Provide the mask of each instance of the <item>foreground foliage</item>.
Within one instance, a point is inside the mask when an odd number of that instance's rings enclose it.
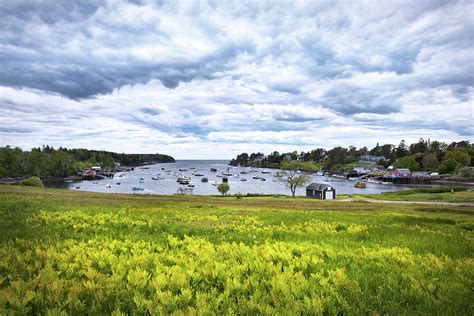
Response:
[[[349,314],[387,313],[394,314],[472,314],[474,268],[473,247],[473,210],[468,208],[398,205],[378,205],[364,203],[322,202],[307,199],[206,197],[178,196],[137,196],[111,195],[31,188],[0,186],[0,289],[0,314],[15,313],[30,313],[107,314],[111,313],[168,314],[179,312],[189,314],[239,313],[243,314],[270,313]]]

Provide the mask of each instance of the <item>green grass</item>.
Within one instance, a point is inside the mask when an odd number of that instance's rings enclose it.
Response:
[[[105,194],[14,186],[0,186],[0,314],[44,314],[48,313],[87,314],[129,313],[134,314],[236,314],[416,314],[473,315],[474,243],[474,209],[467,207],[328,201],[319,201],[305,198],[271,197],[166,196]]]
[[[441,192],[419,192],[420,190],[413,189],[415,190],[407,190],[391,192],[387,192],[382,194],[360,194],[356,196],[359,197],[374,199],[379,200],[403,201],[409,201],[418,202],[422,201],[431,202],[439,202],[462,203],[474,203],[474,191]]]

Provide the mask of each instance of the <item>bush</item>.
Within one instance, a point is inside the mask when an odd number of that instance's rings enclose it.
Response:
[[[243,195],[243,194],[239,192],[234,195],[236,198],[237,199],[242,199]]]
[[[459,169],[459,175],[464,178],[470,178],[474,177],[474,171],[469,167],[463,167]]]
[[[35,176],[32,176],[27,179],[22,181],[21,184],[23,186],[44,187],[43,183],[42,183],[41,179]]]
[[[455,192],[466,191],[468,190],[464,187],[458,187],[455,186],[451,187],[435,187],[419,188],[415,188],[407,190],[404,190],[396,192],[396,194],[401,195],[408,195],[420,193],[440,193]]]

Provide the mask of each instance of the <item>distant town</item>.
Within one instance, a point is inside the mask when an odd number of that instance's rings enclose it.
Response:
[[[377,145],[371,149],[364,147],[358,149],[354,146],[344,147],[336,147],[329,150],[319,148],[306,152],[296,152],[280,153],[276,151],[267,155],[263,153],[242,153],[230,161],[231,165],[262,167],[267,168],[279,168],[283,161],[312,162],[318,166],[321,174],[337,177],[366,179],[370,182],[384,183],[388,182],[396,184],[419,184],[428,183],[434,180],[447,182],[468,181],[474,177],[474,145],[468,141],[453,142],[449,144],[443,142],[420,139],[417,143],[408,145],[403,139],[397,146],[391,144]]]

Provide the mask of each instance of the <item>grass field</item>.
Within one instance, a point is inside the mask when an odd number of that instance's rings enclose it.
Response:
[[[378,204],[360,202],[318,201],[304,198],[268,197],[249,198],[194,196],[163,196],[104,194],[0,185],[0,314],[156,314],[403,314],[472,315],[474,311],[474,232],[474,209],[467,207],[424,205]]]
[[[428,192],[417,192],[415,188],[412,190],[407,190],[390,192],[386,192],[382,194],[377,194],[357,195],[360,197],[380,200],[401,201],[411,201],[416,202],[421,201],[436,202],[459,203],[467,203],[474,204],[474,191],[447,192],[432,193]]]

